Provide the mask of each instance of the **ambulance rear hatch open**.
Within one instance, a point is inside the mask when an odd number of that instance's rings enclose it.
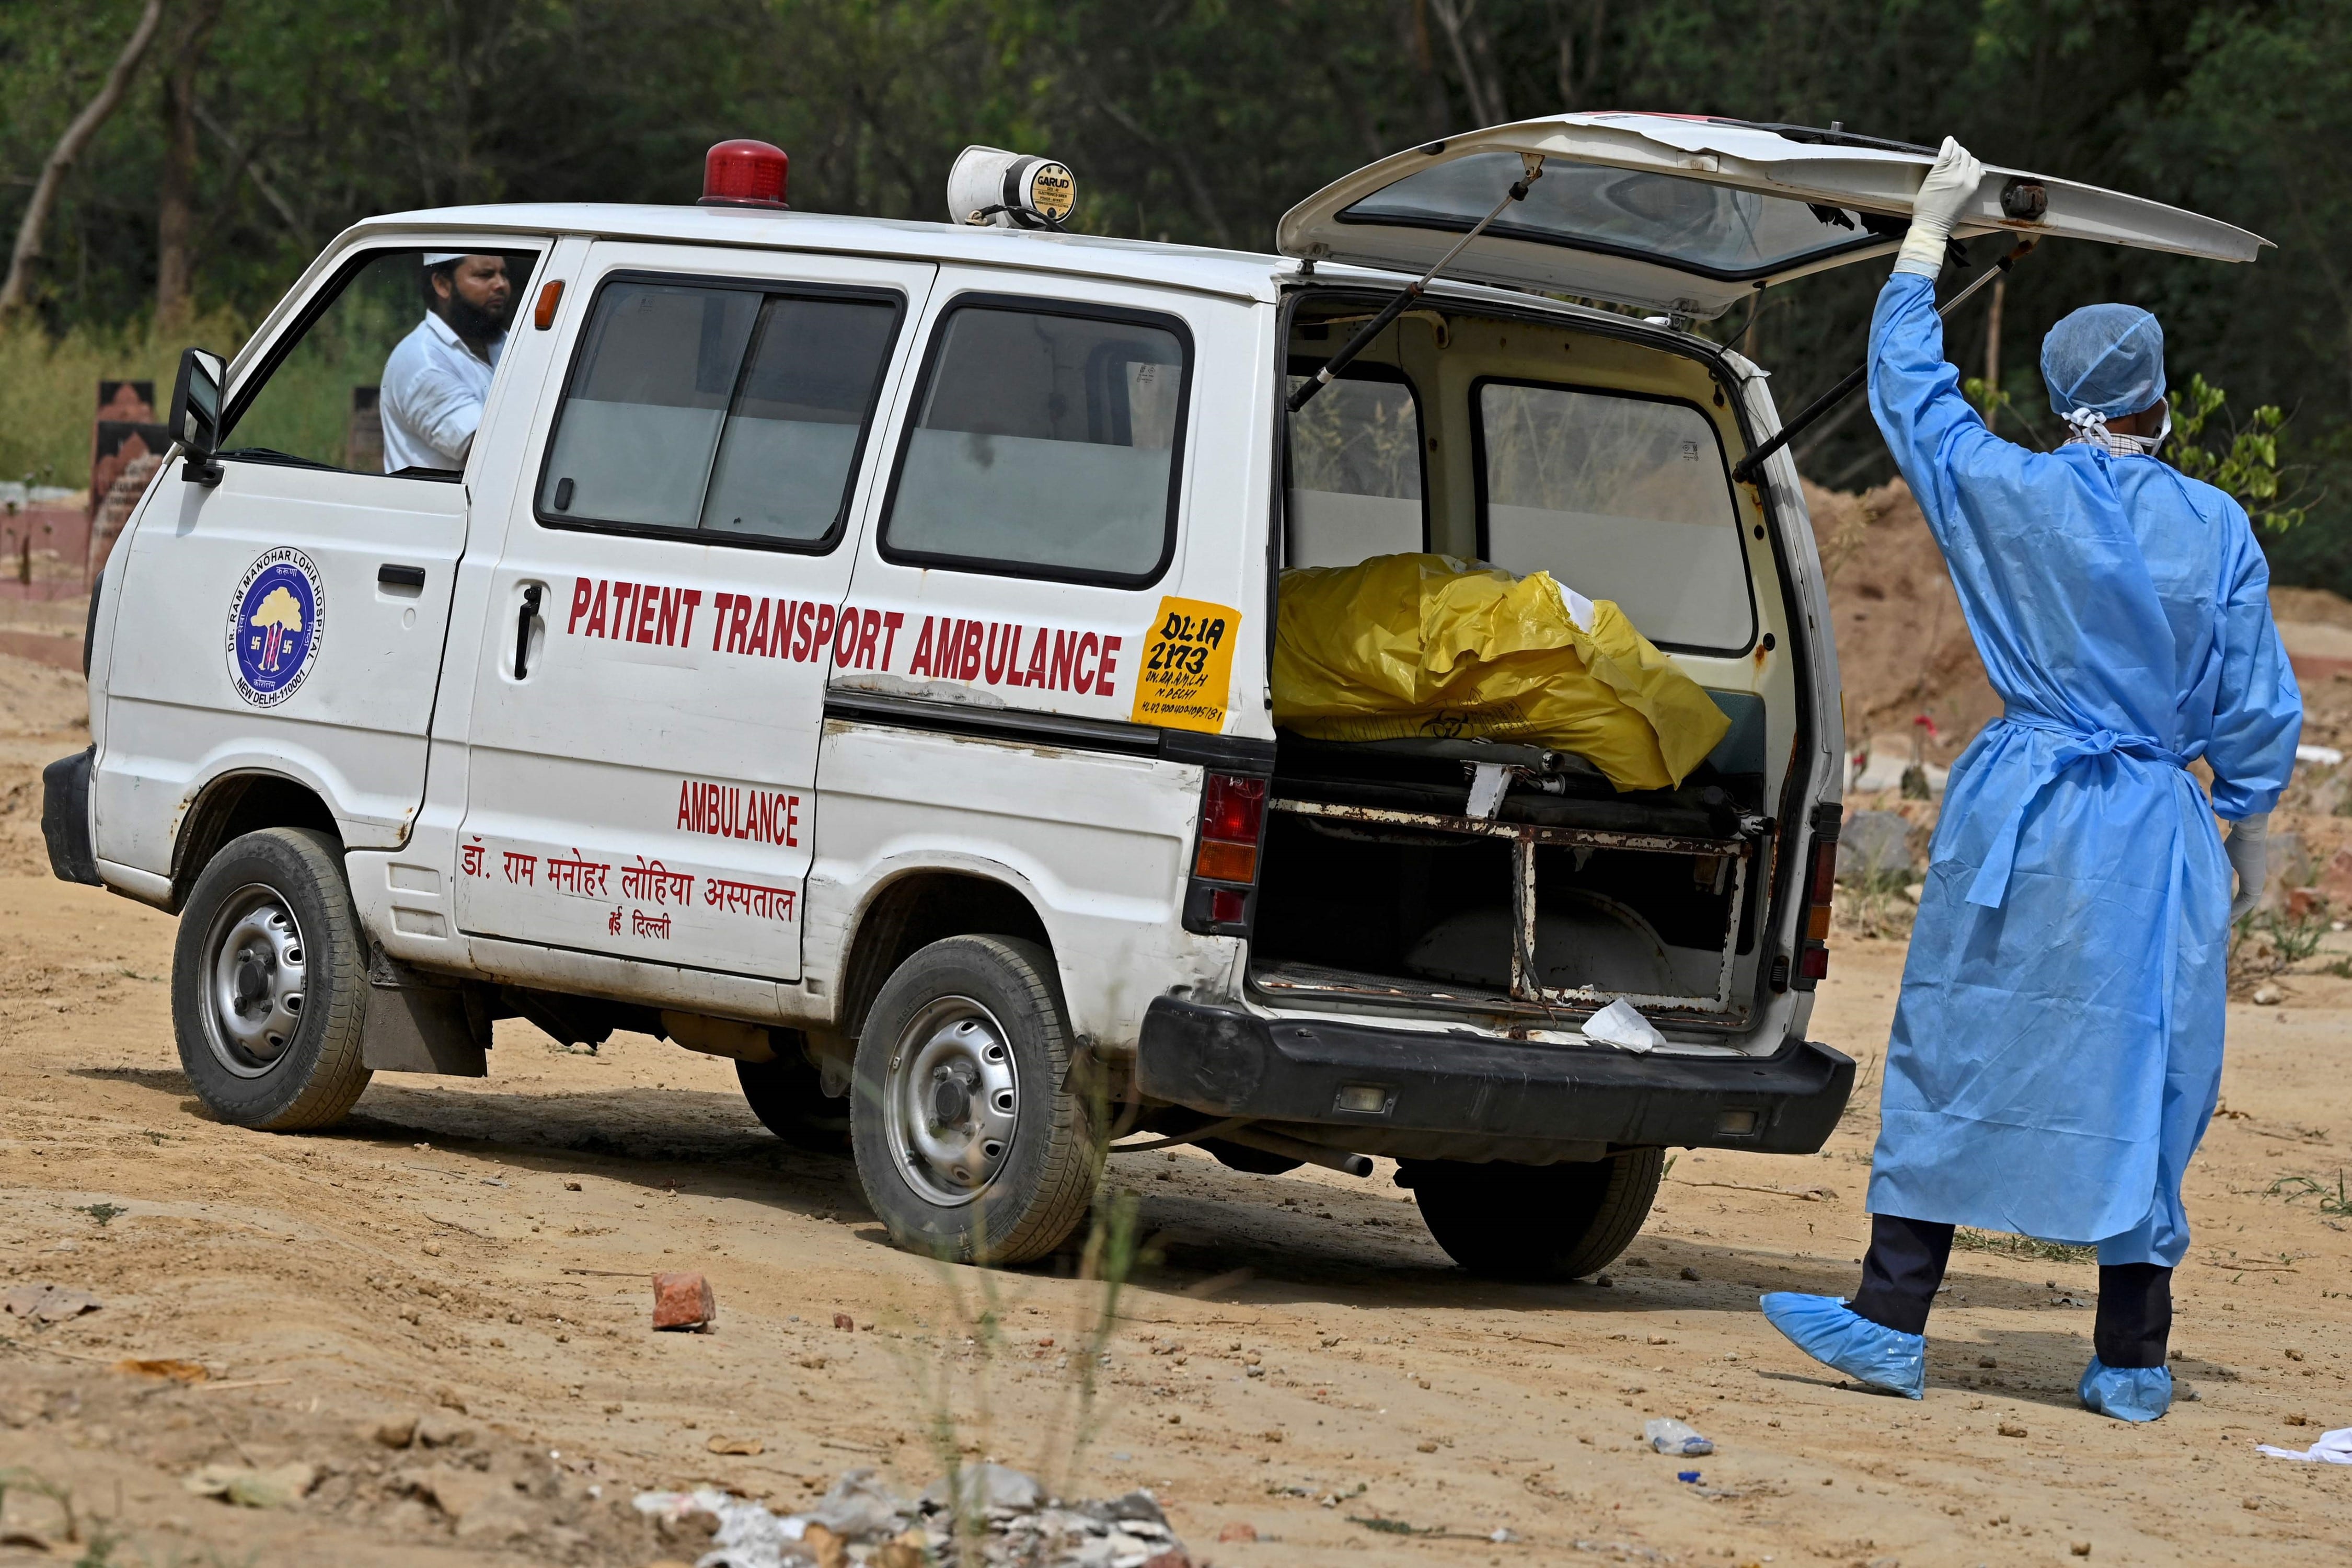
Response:
[[[1714,319],[1753,290],[1895,251],[1934,151],[1830,131],[1657,114],[1601,112],[1558,115],[1470,132],[1387,157],[1334,183],[1286,213],[1276,231],[1285,256],[1360,264],[1417,274],[1435,261],[1522,177],[1522,153],[1542,156],[1542,177],[1446,268],[1446,277],[1556,292],[1697,320]],[[1959,240],[1996,232],[2092,240],[2218,260],[2251,261],[2264,241],[2251,233],[2179,208],[2028,172],[1990,165],[1973,207],[1955,229]]]

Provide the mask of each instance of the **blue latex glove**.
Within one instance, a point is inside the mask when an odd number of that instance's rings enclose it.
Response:
[[[1895,1331],[1858,1316],[1841,1299],[1789,1292],[1772,1292],[1759,1298],[1759,1305],[1771,1324],[1805,1353],[1869,1387],[1920,1400],[1925,1394],[1925,1337]]]
[[[2085,1409],[2129,1423],[2152,1422],[2166,1414],[2173,1396],[2173,1383],[2168,1367],[2116,1368],[2106,1366],[2094,1355],[2078,1384],[2078,1394]]]

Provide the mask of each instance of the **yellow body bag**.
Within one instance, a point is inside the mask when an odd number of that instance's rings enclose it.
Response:
[[[1612,601],[1592,601],[1588,629],[1578,626],[1558,584],[1543,571],[1523,578],[1434,553],[1375,556],[1352,567],[1296,569],[1282,574],[1273,677],[1274,722],[1307,737],[1345,742],[1417,737],[1504,740],[1575,752],[1595,763],[1621,791],[1675,788],[1725,735],[1730,722],[1701,687],[1637,631]]]

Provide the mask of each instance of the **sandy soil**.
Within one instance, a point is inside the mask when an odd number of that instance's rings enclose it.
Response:
[[[915,1486],[938,1473],[930,1433],[944,1415],[964,1452],[1037,1466],[1066,1451],[1073,1337],[1101,1287],[1045,1271],[992,1277],[1001,1349],[965,1342],[983,1280],[888,1248],[846,1163],[784,1150],[745,1110],[727,1064],[627,1035],[590,1057],[505,1022],[487,1080],[378,1076],[344,1127],[310,1137],[247,1133],[208,1120],[176,1068],[166,989],[173,922],[117,897],[46,880],[22,810],[0,823],[0,1289],[47,1281],[91,1291],[103,1309],[44,1329],[0,1317],[0,1462],[72,1492],[82,1536],[111,1531],[119,1564],[645,1563],[695,1555],[652,1534],[626,1508],[637,1489],[709,1480],[790,1507],[852,1465],[878,1464]],[[2336,1560],[2352,1542],[2352,1473],[2257,1458],[2255,1440],[2302,1445],[2352,1418],[2344,1326],[2352,1295],[2352,1219],[2287,1194],[2352,1167],[2352,983],[2320,971],[2325,952],[2285,979],[2285,1005],[2234,1008],[2227,1107],[2188,1184],[2200,1239],[2180,1277],[2177,1371],[2197,1397],[2149,1429],[2081,1413],[2071,1390],[2087,1352],[2095,1268],[2079,1258],[1964,1249],[1935,1328],[1923,1405],[1852,1392],[1781,1344],[1753,1310],[1759,1289],[1850,1289],[1861,1245],[1875,1079],[1822,1154],[1806,1159],[1682,1153],[1645,1233],[1601,1285],[1496,1287],[1452,1269],[1390,1175],[1247,1177],[1189,1152],[1120,1159],[1152,1241],[1117,1323],[1094,1441],[1072,1491],[1154,1488],[1197,1557],[1223,1565],[1608,1561],[1949,1564],[2074,1562],[2235,1563]],[[1841,941],[1814,1032],[1875,1069],[1902,958],[1894,942]],[[293,1510],[246,1510],[182,1489],[201,1465],[315,1463],[325,1479]],[[652,1333],[647,1274],[688,1266],[710,1275],[721,1316],[709,1335]],[[0,1521],[0,1562],[48,1561],[7,1533],[62,1534],[57,1507],[17,1479]],[[0,789],[86,741],[68,721],[32,734],[0,735]],[[1719,1444],[1711,1458],[1675,1462],[1641,1447],[1642,1420],[1682,1415]],[[442,1446],[391,1450],[370,1429],[420,1414]],[[195,1385],[114,1370],[127,1357],[201,1363]],[[757,1438],[759,1454],[716,1455],[713,1438]]]

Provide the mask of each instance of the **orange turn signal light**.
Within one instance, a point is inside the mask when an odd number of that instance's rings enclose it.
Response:
[[[1255,880],[1257,848],[1254,843],[1234,843],[1204,838],[1199,843],[1194,868],[1195,875],[1204,879],[1227,882],[1248,883]]]

